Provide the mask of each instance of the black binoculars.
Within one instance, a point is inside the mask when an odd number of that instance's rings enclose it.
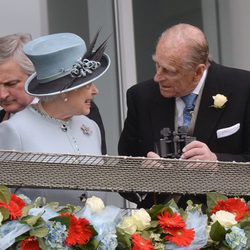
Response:
[[[170,128],[163,128],[159,133],[163,136],[162,137],[159,141],[155,143],[155,151],[160,157],[165,158],[172,158],[179,159],[182,154],[182,150],[186,145],[192,141],[196,140],[196,138],[191,136],[187,135],[188,129],[187,127],[179,127],[177,132],[175,131],[171,132]]]

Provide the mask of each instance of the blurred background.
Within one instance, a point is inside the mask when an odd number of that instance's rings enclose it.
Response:
[[[126,101],[125,94],[127,89],[138,82],[154,77],[154,64],[152,60],[156,42],[161,32],[171,25],[184,22],[198,26],[204,31],[208,38],[210,46],[210,51],[215,61],[226,65],[250,70],[250,58],[249,47],[250,33],[248,28],[250,23],[250,1],[246,0],[174,0],[72,0],[0,0],[0,36],[20,32],[26,32],[31,33],[33,38],[43,35],[60,32],[73,32],[83,37],[87,44],[91,40],[98,29],[102,28],[100,41],[111,35],[108,45],[107,52],[111,58],[112,64],[107,74],[95,83],[101,93],[94,99],[99,107],[105,125],[108,155],[117,155],[117,144],[126,114]]]

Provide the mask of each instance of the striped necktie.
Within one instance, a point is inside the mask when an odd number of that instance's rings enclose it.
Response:
[[[190,94],[182,97],[181,98],[184,102],[185,103],[185,107],[183,111],[183,126],[189,127],[190,123],[191,123],[192,115],[192,111],[194,110],[196,97],[197,97],[197,94],[193,93]]]

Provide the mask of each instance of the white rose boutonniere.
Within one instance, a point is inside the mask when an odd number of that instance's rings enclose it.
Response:
[[[213,103],[212,107],[217,108],[222,108],[224,107],[226,102],[228,101],[227,97],[221,94],[217,94],[217,95],[211,97],[214,99],[214,105]]]

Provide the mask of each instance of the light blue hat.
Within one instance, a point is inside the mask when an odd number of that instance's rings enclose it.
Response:
[[[98,32],[88,50],[83,39],[75,34],[71,33],[59,33],[40,37],[29,42],[24,47],[24,53],[27,55],[34,65],[35,69],[35,73],[28,78],[25,84],[25,91],[29,94],[35,96],[43,96],[54,95],[73,90],[88,84],[97,79],[106,72],[110,65],[110,59],[104,52],[107,40],[102,43],[96,51],[92,51],[96,42],[99,32]]]

